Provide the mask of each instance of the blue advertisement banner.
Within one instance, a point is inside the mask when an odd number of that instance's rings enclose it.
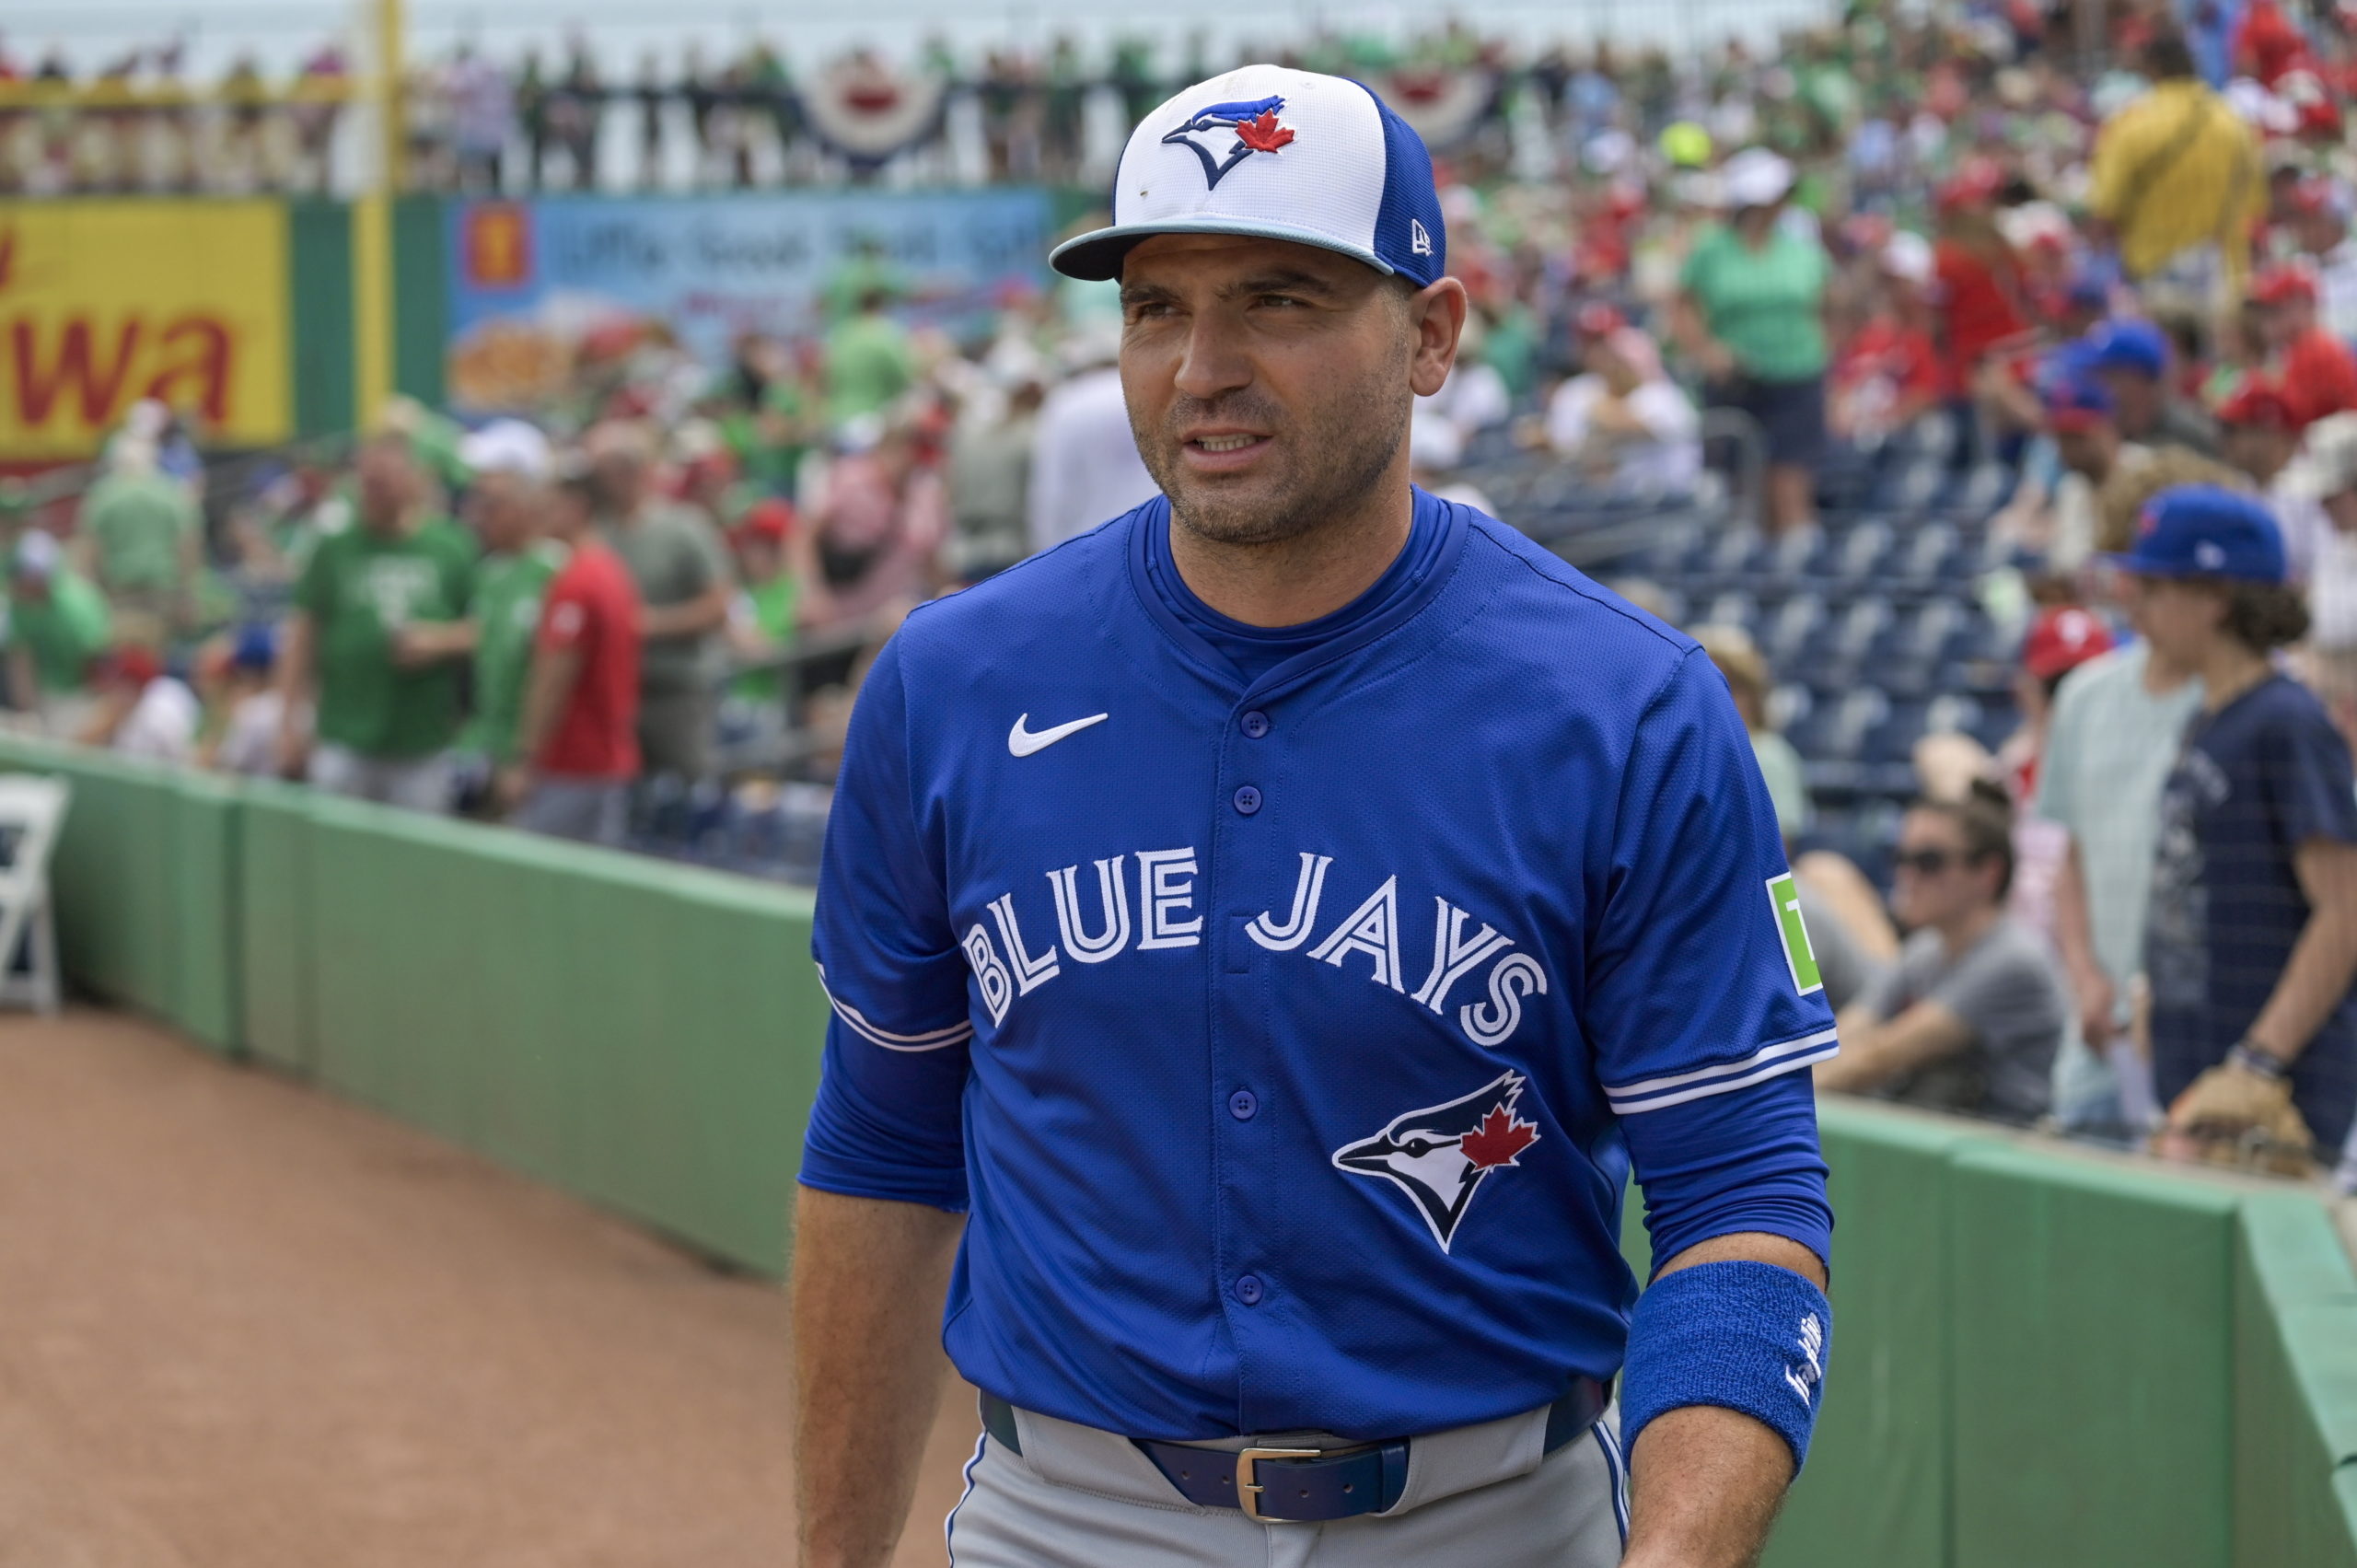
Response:
[[[956,326],[989,309],[1009,285],[1046,286],[1052,219],[1050,195],[1040,190],[921,193],[788,192],[643,198],[585,196],[452,203],[445,211],[451,326],[447,383],[453,405],[480,412],[540,408],[564,395],[584,358],[623,353],[646,339],[668,340],[714,367],[726,363],[735,341],[749,331],[788,340],[817,334],[866,286],[884,282],[909,319]]]

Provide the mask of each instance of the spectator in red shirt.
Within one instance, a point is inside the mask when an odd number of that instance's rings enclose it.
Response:
[[[1893,235],[1883,248],[1879,265],[1885,285],[1868,318],[1838,353],[1831,374],[1830,419],[1836,435],[1869,447],[1908,427],[1940,402],[1943,391],[1940,360],[1930,330],[1925,291],[1934,273],[1933,249],[1922,237],[1904,231]]]
[[[2296,427],[2303,429],[2323,417],[2357,409],[2357,357],[2347,343],[2332,336],[2317,320],[2317,290],[2313,271],[2299,264],[2280,264],[2265,269],[2253,282],[2250,298],[2260,309],[2261,329],[2275,366],[2272,379],[2289,403]]]
[[[2250,0],[2235,32],[2234,52],[2237,72],[2253,77],[2272,90],[2288,73],[2309,59],[2308,40],[2275,0]]]
[[[636,735],[640,677],[640,600],[626,564],[593,528],[595,494],[577,479],[560,485],[551,505],[550,538],[569,550],[568,560],[546,590],[518,730],[517,764],[502,774],[500,796],[512,806],[511,823],[524,830],[620,848],[627,827],[629,790],[642,765]]]
[[[2032,341],[2021,261],[1995,222],[1994,206],[2004,180],[2001,169],[1986,159],[1974,159],[1939,190],[1934,291],[1947,399],[1958,405],[1969,401],[1991,417],[2006,422],[2012,389],[1997,384],[2012,376],[2011,354]]]

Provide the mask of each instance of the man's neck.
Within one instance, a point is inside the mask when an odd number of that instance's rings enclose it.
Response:
[[[2199,672],[2204,682],[2203,711],[2213,714],[2267,679],[2273,668],[2270,659],[2231,639],[2222,637],[2208,657],[2203,660]]]
[[[2174,692],[2194,676],[2194,671],[2182,667],[2162,655],[2156,647],[2147,642],[2145,664],[2142,675],[2142,685],[2148,694],[2158,696]]]
[[[2003,915],[2002,908],[1992,905],[1970,911],[1937,927],[1945,955],[1952,961],[1975,947]]]
[[[389,541],[403,540],[414,533],[422,524],[423,513],[419,508],[410,508],[389,517],[362,517],[359,525],[373,537]]]
[[[1266,544],[1237,545],[1205,539],[1174,517],[1169,531],[1171,553],[1183,582],[1206,606],[1233,620],[1258,627],[1291,627],[1318,619],[1348,605],[1376,583],[1406,546],[1413,520],[1413,498],[1403,470],[1375,487],[1366,501],[1297,535]]]

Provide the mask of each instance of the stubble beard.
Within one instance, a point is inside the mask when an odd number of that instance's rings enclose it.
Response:
[[[1168,499],[1176,524],[1206,543],[1237,549],[1275,547],[1315,534],[1335,520],[1350,516],[1389,469],[1407,436],[1412,403],[1398,395],[1406,366],[1399,366],[1285,420],[1272,405],[1248,397],[1203,401],[1181,397],[1167,412],[1161,431],[1149,431],[1132,414],[1133,436],[1150,474]],[[1190,472],[1179,452],[1177,433],[1189,425],[1225,418],[1269,431],[1282,438],[1281,470],[1240,483]]]

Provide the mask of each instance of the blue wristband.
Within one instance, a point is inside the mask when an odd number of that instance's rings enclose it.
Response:
[[[1702,1404],[1730,1409],[1758,1419],[1783,1438],[1792,1451],[1795,1476],[1804,1462],[1820,1401],[1822,1373],[1829,1356],[1831,1313],[1826,1296],[1814,1283],[1791,1270],[1760,1261],[1729,1260],[1700,1264],[1663,1276],[1642,1294],[1631,1318],[1620,1393],[1623,1451],[1632,1453],[1643,1427],[1655,1418],[1678,1408]]]

